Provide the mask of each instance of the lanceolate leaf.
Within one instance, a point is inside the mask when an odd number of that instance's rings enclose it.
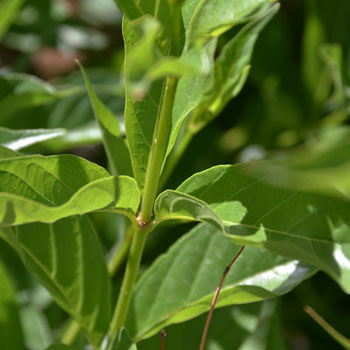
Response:
[[[135,0],[115,0],[122,11],[128,19],[133,20],[145,15],[151,15],[161,23],[161,27],[157,35],[159,39],[159,43],[164,53],[165,52],[177,55],[181,53],[181,43],[183,31],[181,23],[181,4],[183,0],[177,1],[163,1]]]
[[[207,224],[200,224],[171,247],[168,253],[158,258],[137,283],[129,317],[126,326],[132,338],[137,341],[149,337],[168,325],[185,321],[209,310],[216,289],[225,268],[232,259],[240,247],[234,244],[218,230]],[[246,248],[227,276],[217,303],[218,307],[234,304],[246,303],[276,297],[289,291],[315,271],[315,269],[291,259],[282,257],[270,252],[253,248]]]
[[[185,119],[198,104],[199,103],[206,85],[208,78],[207,76],[202,74],[197,76],[185,76],[180,79],[177,87],[172,114],[172,122],[167,153],[168,155],[174,146],[181,127]],[[207,66],[206,68],[209,72],[212,68],[217,41],[217,39],[215,38],[204,46],[202,53],[207,61]]]
[[[249,18],[248,16],[253,15],[263,5],[268,5],[271,0],[234,0],[230,1],[216,0],[200,0],[191,19],[187,34],[187,39],[190,45],[200,42],[206,42],[212,37],[218,36],[232,27],[237,24],[243,22]]]
[[[15,291],[11,281],[10,277],[7,273],[4,265],[0,262],[0,330],[0,349],[22,350],[24,347],[22,330],[19,317],[16,301]]]
[[[111,177],[106,170],[81,158],[69,155],[45,157],[39,156],[20,157],[0,160],[0,225],[17,225],[36,221],[50,223],[62,218],[101,209],[112,211],[121,212],[132,217],[138,208],[140,197],[135,181],[128,177]]]
[[[65,218],[52,224],[33,223],[14,227],[7,231],[18,252],[27,268],[48,290],[59,305],[75,318],[78,323],[89,333],[92,342],[97,343],[102,339],[109,325],[111,306],[110,283],[108,272],[100,244],[94,228],[86,216]]]
[[[103,136],[103,141],[106,153],[109,161],[113,170],[113,175],[132,175],[131,162],[128,148],[121,134],[118,119],[113,114],[98,97],[95,92],[82,65],[79,64],[80,69],[84,78],[87,88],[92,106]]]
[[[207,90],[202,103],[211,105],[207,107],[212,115],[218,114],[223,108],[233,97],[237,95],[244,84],[247,76],[247,72],[256,40],[260,32],[269,21],[276,13],[279,8],[279,4],[275,3],[274,5],[243,27],[244,28],[224,46],[219,56],[215,62],[213,84]]]
[[[260,13],[256,16],[235,36],[225,44],[218,58],[214,62],[214,55],[216,47],[216,38],[221,32],[213,32],[212,35],[207,36],[202,45],[206,44],[203,48],[203,54],[206,54],[208,65],[208,71],[213,70],[212,75],[207,76],[183,77],[179,82],[173,109],[172,126],[167,154],[169,154],[174,145],[184,119],[195,109],[191,124],[194,125],[194,132],[196,132],[218,114],[230,99],[239,93],[245,82],[249,71],[249,65],[255,42],[260,31],[276,12],[279,6],[276,3],[267,10]],[[191,23],[189,16],[193,8],[195,1],[185,3],[182,10],[185,28],[190,32],[191,26],[195,26],[195,19],[202,10],[202,6],[209,6],[213,1],[203,1],[198,5]],[[264,1],[248,2],[237,4],[237,7],[249,5],[250,10],[259,7]],[[188,50],[189,37],[185,44]],[[220,6],[226,7],[223,1]],[[208,22],[207,25],[211,25],[215,22]]]
[[[348,267],[350,262],[349,199],[347,193],[339,192],[339,197],[332,197],[307,191],[312,180],[309,176],[299,177],[300,185],[299,189],[290,189],[286,187],[277,187],[286,176],[287,169],[272,162],[265,162],[249,163],[232,166],[217,166],[200,173],[196,174],[184,182],[177,190],[207,203],[220,219],[225,231],[234,242],[265,248],[278,253],[307,262],[323,270],[333,277],[342,287],[346,292],[350,292],[350,276]],[[166,204],[171,212],[171,203]]]
[[[65,135],[65,129],[37,129],[17,130],[13,130],[6,128],[0,127],[0,145],[8,148],[15,151],[25,148],[29,146],[61,136]]]

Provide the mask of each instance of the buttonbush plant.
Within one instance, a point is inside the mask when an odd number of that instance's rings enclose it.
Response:
[[[71,318],[49,349],[98,349],[103,350],[199,348],[201,335],[193,329],[204,328],[206,315],[211,309],[212,301],[224,270],[237,253],[242,253],[224,278],[206,343],[202,343],[201,349],[281,349],[274,299],[290,291],[320,270],[329,275],[345,293],[350,293],[350,241],[348,140],[340,146],[309,152],[302,148],[286,161],[264,160],[215,166],[190,176],[175,189],[167,188],[168,180],[193,137],[212,121],[242,89],[248,76],[254,47],[260,33],[280,8],[278,2],[267,0],[116,0],[123,15],[125,106],[123,125],[98,96],[82,64],[78,63],[101,135],[108,162],[107,169],[75,155],[65,154],[45,156],[37,154],[27,155],[19,153],[21,149],[66,134],[64,129],[11,130],[2,127],[0,155],[0,235],[18,254],[28,272],[46,289],[54,300]],[[0,265],[1,292],[0,325],[9,349],[20,349],[23,345],[18,317],[11,310],[15,296],[5,269]],[[91,217],[92,213],[111,213],[119,218],[122,241],[107,258]],[[174,230],[175,225],[190,229],[144,271],[139,271],[142,256],[153,235]],[[57,91],[41,81],[14,74],[9,78],[12,84],[36,85],[35,95],[21,96],[24,105],[31,97],[40,103],[57,99],[76,92],[71,90]],[[0,28],[0,33],[5,31],[18,1],[3,1],[1,16],[7,19]],[[126,263],[121,286],[112,283],[112,275]],[[350,347],[347,339],[330,332],[345,347]],[[335,48],[326,47],[325,54],[331,55]],[[16,108],[9,96],[7,108]],[[76,341],[79,334],[86,334],[85,340]],[[186,222],[197,224],[184,227]]]

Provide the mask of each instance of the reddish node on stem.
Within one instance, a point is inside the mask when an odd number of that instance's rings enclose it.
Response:
[[[142,212],[139,212],[137,217],[136,219],[138,223],[138,226],[141,228],[145,228],[148,224],[147,222],[142,220],[141,213]]]
[[[162,334],[161,343],[161,350],[164,350],[164,347],[166,335],[167,335],[165,330],[163,330],[165,329],[161,330],[161,336]]]
[[[205,346],[206,339],[210,323],[212,317],[216,302],[225,279],[233,264],[238,258],[241,254],[245,247],[246,246],[242,246],[238,252],[227,267],[225,269],[222,276],[219,284],[217,288],[212,301],[211,306],[206,322],[203,332],[200,346],[200,350],[204,350]]]

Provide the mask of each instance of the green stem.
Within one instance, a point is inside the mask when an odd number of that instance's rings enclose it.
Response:
[[[129,251],[133,236],[134,229],[132,225],[130,223],[126,231],[125,236],[121,244],[117,248],[115,252],[114,251],[112,255],[108,262],[108,269],[110,276],[113,276],[116,272],[117,270],[125,259]]]
[[[141,220],[146,223],[149,223],[152,216],[152,213],[154,202],[158,189],[159,180],[164,160],[169,134],[171,122],[172,110],[177,84],[177,79],[173,77],[168,77],[166,82],[163,101],[161,111],[156,123],[153,140],[153,142],[149,158],[145,183],[145,189],[141,209]]]
[[[307,313],[336,341],[344,348],[348,350],[350,349],[350,339],[348,339],[344,336],[341,334],[329,324],[315,311],[309,306],[305,306],[304,310]]]
[[[120,291],[117,304],[110,326],[109,333],[110,339],[112,339],[113,335],[117,333],[119,329],[123,326],[125,321],[131,299],[133,288],[136,280],[143,251],[145,242],[147,236],[148,230],[140,228],[135,231],[134,236],[128,258],[126,270],[123,281]]]
[[[170,129],[173,104],[177,85],[177,78],[167,77],[163,94],[163,99],[161,108],[156,123],[151,150],[149,158],[146,176],[144,193],[139,220],[139,226],[135,231],[131,247],[128,258],[126,270],[119,295],[115,311],[113,316],[108,334],[111,340],[124,324],[128,312],[134,286],[138,273],[145,242],[148,233],[152,228],[152,224],[150,224],[154,202],[158,189],[158,185],[166,151]]]

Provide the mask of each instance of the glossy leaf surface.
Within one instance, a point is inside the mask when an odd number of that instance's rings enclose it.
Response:
[[[208,224],[202,224],[197,226],[173,245],[166,254],[159,257],[140,279],[136,286],[131,308],[130,316],[127,321],[126,326],[132,338],[138,341],[154,334],[166,326],[193,318],[209,310],[216,289],[225,268],[240,248],[223,235],[221,231]],[[253,248],[246,248],[227,276],[217,303],[218,307],[234,304],[247,303],[272,298],[288,292],[313,273],[315,269],[292,259],[282,257],[270,252]]]
[[[13,130],[6,128],[0,127],[0,145],[16,151],[38,143],[52,139],[61,136],[65,135],[65,129],[37,129],[17,130]]]

